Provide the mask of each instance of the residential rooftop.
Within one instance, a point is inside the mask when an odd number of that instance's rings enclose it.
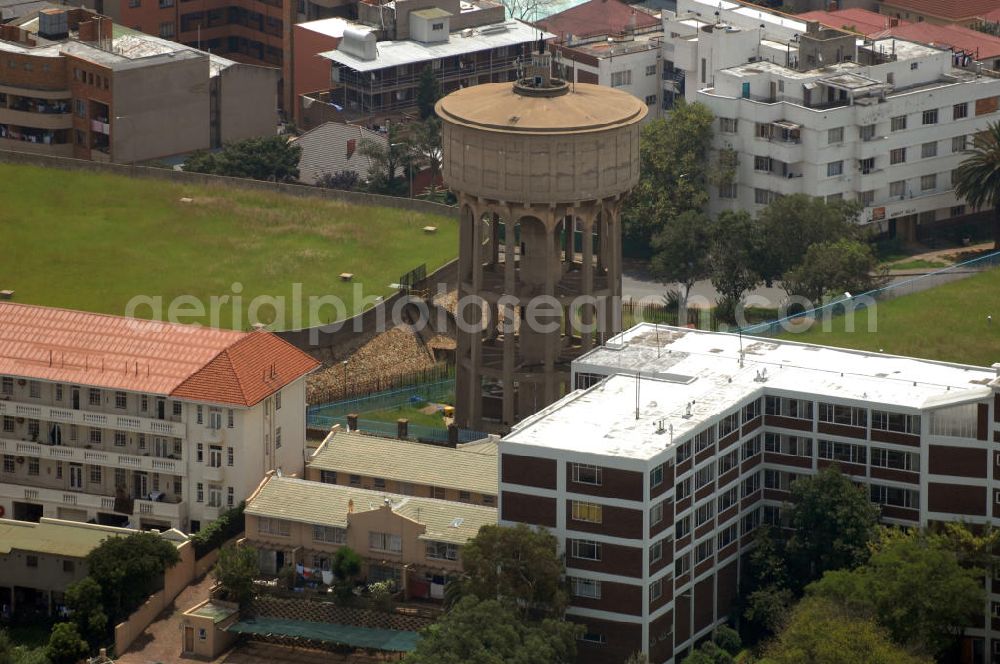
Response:
[[[674,441],[681,442],[741,404],[765,393],[793,397],[804,395],[862,407],[876,405],[911,414],[923,409],[981,400],[989,396],[998,373],[992,369],[860,351],[847,350],[773,339],[642,324],[630,329],[574,361],[574,372],[612,374],[609,378],[588,389],[576,391],[519,424],[502,441],[636,459],[651,459]]]
[[[652,13],[625,3],[620,0],[590,0],[581,4],[548,16],[534,23],[540,28],[553,33],[561,40],[570,41],[589,37],[619,35],[634,31],[661,27],[660,18]]]
[[[0,554],[5,555],[15,550],[31,554],[55,555],[70,558],[84,558],[107,538],[127,536],[140,532],[134,529],[91,524],[43,517],[39,522],[26,522],[0,518]],[[177,530],[168,530],[161,534],[166,538],[172,541],[178,546],[188,538]]]
[[[0,306],[0,374],[34,379],[156,394],[197,401],[245,406],[253,406],[268,395],[316,368],[319,362],[268,331],[245,332],[144,320],[51,307],[4,302]]]
[[[498,466],[496,441],[487,440],[481,443],[471,443],[454,448],[406,441],[334,429],[307,462],[310,468],[416,484],[421,484],[496,496],[498,491]]]
[[[891,5],[885,8],[887,12],[893,12],[898,8],[916,13],[952,21],[964,20],[978,17],[1000,8],[1000,0],[884,0],[884,4]]]
[[[260,488],[247,500],[245,514],[259,517],[279,519],[308,524],[347,528],[350,514],[371,511],[390,506],[394,513],[427,527],[420,539],[452,543],[461,545],[476,535],[482,526],[497,524],[497,509],[450,501],[393,494],[273,475],[265,479]]]

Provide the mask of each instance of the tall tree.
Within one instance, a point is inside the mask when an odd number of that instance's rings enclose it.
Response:
[[[493,525],[483,526],[475,537],[463,546],[461,554],[464,575],[462,583],[465,594],[471,594],[484,599],[497,599],[527,614],[561,617],[568,603],[568,598],[563,577],[565,564],[558,552],[558,540],[545,529],[534,529],[522,523],[512,527]]]
[[[740,602],[743,616],[746,620],[752,634],[757,635],[775,634],[783,625],[794,599],[787,568],[783,555],[782,540],[767,526],[761,526],[754,535],[754,545],[748,557],[748,563],[742,584]]]
[[[857,222],[860,209],[855,202],[837,201],[828,203],[822,199],[804,194],[795,194],[777,198],[758,214],[758,218],[762,235],[769,240],[762,245],[757,265],[763,279],[770,286],[774,280],[781,279],[784,273],[803,262],[803,257],[812,245],[827,242],[834,242],[845,238],[862,239],[862,233]]]
[[[421,122],[412,124],[409,128],[409,133],[407,140],[410,147],[409,153],[411,162],[407,165],[420,171],[426,170],[430,176],[431,183],[430,188],[433,195],[442,170],[441,124],[439,119],[434,115]]]
[[[827,241],[810,245],[801,258],[800,264],[784,273],[783,287],[788,294],[805,297],[818,306],[826,295],[848,292],[856,294],[871,290],[885,281],[886,269],[879,269],[878,260],[869,245],[854,239],[842,238],[835,241]]]
[[[836,467],[827,467],[814,476],[802,478],[793,483],[791,489],[790,525],[793,531],[786,548],[792,577],[802,585],[820,577],[825,571],[856,567],[868,560],[870,543],[877,535],[878,508],[871,503],[865,488],[857,486]]]
[[[685,211],[702,211],[709,200],[708,187],[714,116],[707,107],[699,103],[688,104],[680,103],[667,119],[654,119],[643,127],[640,139],[641,173],[639,183],[628,199],[623,215],[624,232],[629,243],[638,250],[644,249],[648,255],[652,239],[665,225]]]
[[[761,278],[755,267],[756,260],[762,240],[756,220],[745,211],[723,211],[718,217],[713,227],[710,263],[710,277],[713,285],[721,296],[716,313],[724,320],[731,323],[737,322],[737,308],[741,305],[743,296],[761,282]]]
[[[867,612],[888,630],[894,641],[931,656],[942,656],[953,649],[965,628],[982,620],[985,595],[982,580],[984,570],[974,567],[962,567],[958,553],[950,548],[947,540],[915,530],[907,533],[895,531],[874,543],[872,555],[866,564],[856,569],[831,571],[807,588],[809,595],[839,603],[851,612]]]
[[[407,182],[405,177],[400,178],[400,173],[404,172],[410,158],[411,148],[398,123],[390,123],[386,143],[365,138],[362,140],[358,151],[372,162],[367,181],[368,189],[374,193],[390,195],[406,195]]]
[[[773,643],[768,647],[761,664],[898,664],[931,664],[931,660],[910,654],[892,641],[886,631],[865,615],[852,612],[836,602],[820,598],[808,598],[800,603],[793,611],[787,626]]]
[[[435,104],[442,97],[440,83],[438,78],[430,64],[427,64],[421,72],[416,97],[418,108],[419,117],[423,122],[435,116]]]
[[[297,180],[299,175],[298,166],[302,148],[281,136],[252,138],[226,144],[221,151],[215,152],[200,151],[193,154],[186,160],[183,167],[186,171],[278,182],[291,182]]]
[[[481,600],[474,596],[465,596],[435,624],[425,629],[415,651],[404,659],[405,664],[465,664],[473,662],[477,664],[567,664],[575,659],[576,641],[583,633],[583,626],[559,619],[547,618],[539,622],[524,621],[509,604],[494,600]]]
[[[530,23],[536,22],[552,13],[559,4],[559,0],[501,0],[506,10],[507,15],[511,18]]]
[[[236,602],[245,607],[254,599],[255,593],[254,581],[259,574],[258,552],[255,548],[248,546],[237,547],[233,545],[228,545],[220,549],[218,560],[213,572],[213,576],[219,584],[227,600]]]
[[[987,129],[974,135],[971,147],[966,151],[968,155],[955,172],[954,185],[958,196],[965,199],[968,204],[977,209],[992,208],[993,222],[994,250],[1000,250],[1000,122],[993,122],[988,125]]]
[[[88,576],[67,587],[65,594],[65,604],[71,612],[73,622],[77,625],[79,633],[92,647],[96,647],[109,636],[109,622],[102,603],[102,588],[92,577]]]
[[[162,588],[164,570],[180,561],[175,545],[155,533],[143,532],[124,537],[113,537],[105,540],[87,556],[89,574],[102,590],[102,604],[112,625],[126,617],[146,600],[148,596]]]
[[[708,277],[710,265],[709,257],[712,240],[712,220],[703,211],[687,210],[668,222],[653,236],[652,243],[654,253],[651,263],[651,273],[663,284],[680,283],[683,288],[682,304],[686,305],[691,289],[696,281]]]

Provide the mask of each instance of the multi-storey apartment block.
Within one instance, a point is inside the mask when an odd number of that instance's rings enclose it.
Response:
[[[679,0],[677,16],[665,20],[667,71],[674,71],[674,88],[688,100],[706,104],[718,118],[714,144],[725,171],[732,167],[733,178],[720,182],[711,193],[710,209],[759,209],[781,195],[805,193],[825,198],[855,200],[863,207],[861,222],[874,225],[878,231],[913,240],[928,226],[972,213],[955,194],[953,175],[974,135],[996,119],[1000,103],[1000,76],[989,70],[956,66],[956,54],[950,50],[892,38],[864,40],[857,35],[742,4],[709,0]]]
[[[576,391],[515,427],[501,442],[500,523],[529,523],[549,528],[561,541],[572,591],[570,618],[588,626],[580,651],[581,662],[623,661],[632,652],[644,650],[655,663],[680,661],[696,641],[730,616],[741,569],[741,558],[760,523],[779,524],[792,480],[835,463],[870,493],[885,522],[912,525],[959,520],[974,524],[996,523],[1000,509],[1000,364],[989,369],[779,341],[641,324],[573,362]],[[1000,653],[1000,584],[991,579],[989,620],[966,631],[971,651]]]
[[[370,435],[342,430],[337,426],[306,461],[306,479],[320,482],[399,494],[476,504],[495,507],[497,494],[498,458],[496,439],[488,439],[459,445],[455,448]]]
[[[0,26],[0,148],[11,150],[102,161],[134,162],[171,156],[219,146],[224,142],[274,133],[277,120],[276,99],[277,70],[240,64],[162,39],[128,31],[115,37],[112,20],[84,9],[45,9],[14,24]]]
[[[305,376],[317,366],[317,362],[271,333],[260,331],[250,333],[145,321],[52,308],[0,303],[0,515],[33,522],[44,516],[110,525],[195,531],[252,493],[268,469],[302,474],[305,454]]]

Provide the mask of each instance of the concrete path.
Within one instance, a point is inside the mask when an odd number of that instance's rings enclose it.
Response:
[[[136,640],[128,651],[116,660],[119,664],[167,664],[184,659],[181,654],[182,644],[181,613],[209,597],[209,589],[215,584],[211,574],[207,574],[202,579],[188,586],[175,599],[172,605],[158,616]]]

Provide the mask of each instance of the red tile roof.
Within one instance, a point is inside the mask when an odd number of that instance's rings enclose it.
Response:
[[[619,0],[589,0],[589,1],[545,18],[538,22],[538,26],[557,35],[562,40],[566,40],[571,35],[578,38],[621,34],[630,29],[647,29],[661,25],[660,19],[640,9],[630,6]]]
[[[220,403],[249,406],[318,366],[317,361],[267,331],[247,333],[197,326],[166,323],[63,309],[5,302],[0,304],[0,374],[50,381],[143,392]]]
[[[975,18],[1000,7],[1000,0],[885,0],[885,13],[890,14],[894,11],[901,9],[928,16],[955,21]]]
[[[797,14],[795,18],[810,21],[818,21],[824,25],[837,29],[852,30],[867,36],[871,34],[883,31],[890,27],[890,20],[904,25],[909,22],[887,15],[859,8],[849,8],[833,11],[813,11]]]
[[[1000,38],[958,25],[937,25],[924,22],[919,22],[895,27],[869,36],[874,38],[893,37],[969,53],[977,60],[991,59],[1000,56]]]
[[[997,8],[982,14],[977,17],[988,23],[1000,23],[1000,7]]]

